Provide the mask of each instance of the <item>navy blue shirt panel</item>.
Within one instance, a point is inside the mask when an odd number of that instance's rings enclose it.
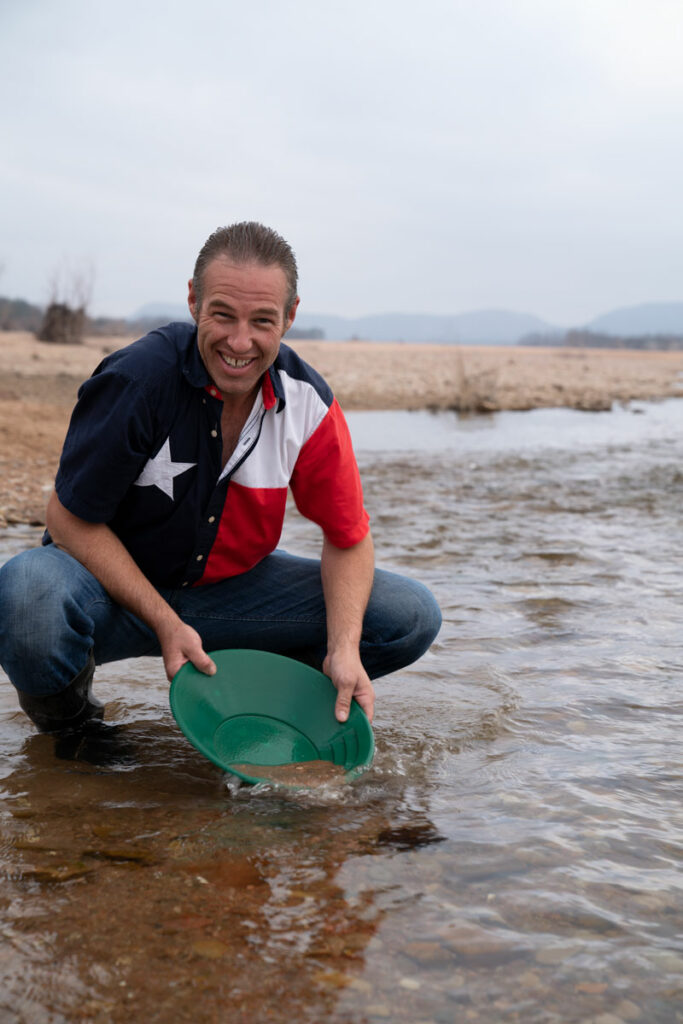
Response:
[[[216,484],[220,472],[222,445],[220,427],[222,403],[204,389],[211,382],[197,350],[195,325],[178,323],[166,326],[104,359],[91,378],[81,386],[62,454],[55,487],[62,504],[75,515],[87,521],[107,523],[121,539],[142,571],[156,585],[175,586],[198,579],[202,569],[193,556],[197,547],[209,548],[218,525],[228,483]],[[145,485],[141,476],[149,460],[159,456],[173,463],[173,474],[162,484]],[[176,473],[182,462],[188,467]]]

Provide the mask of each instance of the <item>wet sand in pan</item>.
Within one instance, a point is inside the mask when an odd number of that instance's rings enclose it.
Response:
[[[319,787],[331,783],[343,782],[345,778],[345,771],[343,767],[326,760],[314,760],[305,762],[295,762],[278,765],[263,765],[243,763],[232,764],[230,768],[244,776],[266,780],[280,785],[302,787]]]

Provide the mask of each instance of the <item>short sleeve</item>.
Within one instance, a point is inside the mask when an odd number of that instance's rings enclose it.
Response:
[[[369,517],[364,507],[361,481],[347,423],[335,398],[324,419],[302,448],[289,483],[297,507],[302,514],[318,524],[332,544],[340,548],[348,548],[359,542],[367,535],[369,528]]]
[[[75,515],[89,522],[109,522],[114,516],[121,501],[142,470],[150,455],[154,454],[155,438],[154,419],[146,393],[137,382],[115,371],[104,371],[93,376],[81,386],[65,441],[55,484],[58,497],[64,506]]]

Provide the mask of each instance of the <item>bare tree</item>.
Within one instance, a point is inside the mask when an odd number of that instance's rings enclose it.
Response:
[[[87,322],[87,309],[92,296],[94,273],[92,266],[75,271],[63,267],[52,274],[50,282],[50,295],[41,326],[37,334],[38,339],[46,342],[66,344],[82,344]]]

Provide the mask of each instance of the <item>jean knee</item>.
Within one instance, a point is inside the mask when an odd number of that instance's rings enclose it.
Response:
[[[406,631],[404,641],[413,652],[415,660],[428,650],[438,634],[442,624],[442,615],[439,606],[430,590],[417,580],[406,580],[408,593],[404,599],[406,610],[410,613],[406,616],[405,627]]]
[[[416,580],[390,573],[382,573],[376,584],[370,606],[370,615],[366,621],[368,628],[362,645],[363,659],[373,678],[409,665],[418,660],[428,649],[437,635],[442,623],[442,616],[438,604],[429,589]]]
[[[436,600],[430,590],[422,584],[418,582],[419,594],[419,603],[418,628],[419,636],[423,643],[425,651],[432,644],[441,629],[442,623],[442,612]]]
[[[60,560],[54,558],[43,548],[36,548],[17,555],[0,568],[0,653],[4,654],[9,650],[17,657],[34,650],[38,646],[48,649],[59,641],[68,627],[68,619],[73,620],[74,602],[73,591]],[[86,623],[78,623],[82,628]]]

